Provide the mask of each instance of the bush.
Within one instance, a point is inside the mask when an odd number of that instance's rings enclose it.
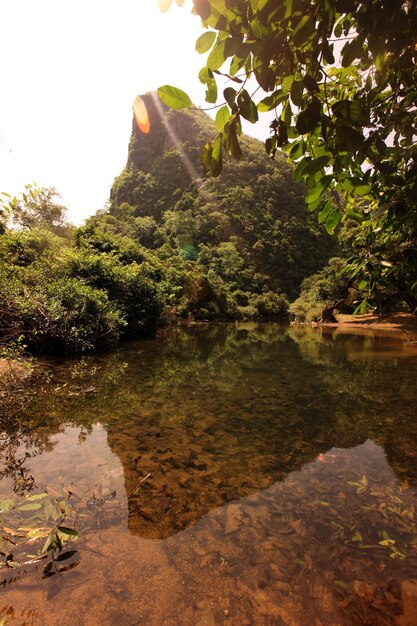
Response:
[[[23,336],[26,343],[31,347],[42,351],[81,352],[116,343],[125,324],[122,314],[102,290],[95,289],[74,278],[60,278],[29,290],[20,279],[6,280],[3,272],[0,276],[0,322],[3,338],[16,339]]]
[[[149,263],[138,264],[134,262],[124,266],[115,254],[96,254],[88,252],[82,252],[72,259],[72,275],[79,278],[92,287],[105,291],[110,302],[114,303],[126,322],[125,336],[134,337],[152,332],[155,328],[160,316],[162,308],[158,290],[157,281],[160,277],[160,270]]]
[[[307,322],[330,321],[332,315],[334,310],[351,312],[352,308],[348,302],[348,298],[350,285],[350,281],[346,273],[343,272],[346,266],[346,260],[336,257],[329,261],[328,265],[315,274],[305,279],[302,284],[300,296],[289,306],[289,312],[296,322]],[[324,314],[330,318],[323,320]]]
[[[253,304],[256,308],[259,316],[266,318],[273,318],[288,319],[288,313],[289,303],[287,298],[283,294],[279,294],[269,291],[254,297]]]

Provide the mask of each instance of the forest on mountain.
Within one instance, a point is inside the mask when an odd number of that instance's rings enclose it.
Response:
[[[294,182],[293,167],[281,153],[272,161],[267,155],[261,142],[242,135],[242,160],[225,164],[220,178],[204,174],[200,150],[215,131],[214,122],[201,110],[170,111],[153,93],[140,99],[148,114],[149,129],[144,133],[134,117],[126,167],[114,181],[108,204],[77,229],[66,221],[65,208],[58,203],[56,190],[29,185],[18,198],[3,197],[3,225],[0,240],[0,324],[3,346],[11,343],[42,351],[79,352],[116,344],[119,340],[153,333],[158,325],[183,321],[265,319],[316,321],[333,315],[334,310],[352,311],[356,293],[353,282],[344,270],[351,248],[353,225],[348,222],[332,237],[305,205],[303,184]],[[389,306],[399,300],[387,293]]]

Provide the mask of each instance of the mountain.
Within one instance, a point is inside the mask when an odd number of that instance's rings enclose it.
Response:
[[[227,162],[219,179],[204,175],[200,157],[203,146],[216,133],[214,123],[203,111],[196,109],[177,111],[167,109],[153,93],[141,97],[142,116],[145,108],[148,116],[145,132],[141,130],[134,116],[126,166],[115,180],[111,192],[109,209],[91,218],[84,230],[84,238],[93,242],[98,230],[105,239],[106,235],[127,236],[156,256],[170,275],[174,270],[185,275],[177,280],[170,301],[177,314],[201,317],[249,317],[279,314],[286,308],[286,301],[297,296],[302,280],[322,267],[335,252],[335,243],[306,210],[301,186],[293,182],[293,169],[279,153],[274,161],[268,158],[261,142],[245,136],[241,138],[243,159]]]

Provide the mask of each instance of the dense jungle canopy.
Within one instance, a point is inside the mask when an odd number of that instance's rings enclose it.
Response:
[[[266,152],[273,157],[281,150],[296,164],[295,178],[306,183],[306,203],[332,233],[340,222],[350,222],[352,235],[351,273],[358,277],[363,299],[361,310],[365,310],[368,302],[381,309],[388,294],[395,298],[401,296],[413,310],[417,305],[417,184],[416,112],[417,100],[416,40],[417,6],[415,0],[193,0],[194,13],[200,17],[204,31],[196,43],[196,52],[209,54],[198,78],[206,87],[206,101],[218,108],[216,119],[217,130],[203,151],[205,169],[219,176],[224,158],[241,158],[240,135],[242,118],[255,124],[263,112],[275,112],[265,144]],[[182,89],[166,85],[157,91],[167,105],[179,109],[192,104]],[[158,0],[160,8],[167,11],[173,0]],[[226,80],[226,88],[220,93],[217,82]]]
[[[3,337],[18,340],[36,349],[62,351],[81,351],[117,342],[121,337],[133,337],[152,332],[159,323],[184,319],[208,320],[213,319],[287,318],[289,302],[297,297],[303,280],[323,267],[339,250],[337,243],[305,208],[302,185],[293,182],[293,169],[282,156],[273,161],[268,160],[259,141],[242,136],[244,157],[236,166],[226,167],[221,178],[204,175],[199,156],[202,148],[215,129],[213,121],[202,111],[175,112],[165,108],[154,94],[142,97],[149,114],[151,130],[146,134],[139,129],[134,118],[126,168],[114,181],[109,204],[77,229],[65,222],[65,209],[56,200],[56,190],[29,186],[21,196],[4,203],[10,214],[10,221],[0,237],[0,251],[3,261],[0,272],[1,325]]]

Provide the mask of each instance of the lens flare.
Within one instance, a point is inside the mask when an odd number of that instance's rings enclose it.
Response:
[[[134,101],[133,106],[134,114],[136,123],[140,131],[145,134],[149,133],[151,128],[149,116],[147,111],[146,106],[143,100],[140,96],[137,96]]]

